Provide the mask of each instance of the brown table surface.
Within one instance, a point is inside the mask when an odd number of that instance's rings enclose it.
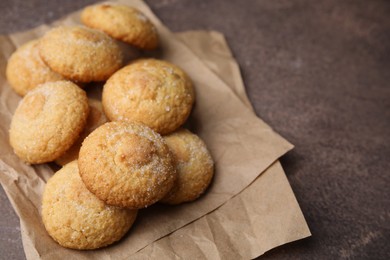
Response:
[[[365,259],[390,259],[390,86],[390,1],[344,0],[313,1],[307,0],[231,1],[147,0],[150,7],[170,29],[176,32],[195,29],[216,30],[224,33],[241,67],[248,94],[257,114],[283,136],[296,145],[295,149],[282,158],[282,164],[313,234],[312,237],[277,248],[265,254],[264,259],[335,259],[342,258]],[[89,0],[65,1],[28,0],[0,0],[0,35],[28,29],[52,21],[95,1]],[[0,259],[24,259],[18,219],[2,189],[0,189]]]

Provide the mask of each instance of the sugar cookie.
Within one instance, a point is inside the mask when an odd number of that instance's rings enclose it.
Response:
[[[108,118],[113,121],[121,120],[138,121],[143,123],[161,134],[166,134],[172,132],[182,125],[188,117],[191,111],[195,96],[191,81],[185,73],[178,67],[165,61],[153,59],[141,59],[134,62],[118,71],[108,80],[104,86],[102,98],[103,108]]]
[[[135,8],[123,5],[108,3],[89,6],[84,9],[81,15],[81,19],[84,24],[90,27],[101,30],[114,38],[125,42],[142,49],[155,49],[158,44],[158,37],[156,28],[144,14]]]
[[[161,201],[161,202],[169,204],[179,204],[185,202],[192,201],[198,198],[206,189],[209,185],[212,179],[214,173],[213,168],[214,163],[210,154],[204,142],[196,135],[185,129],[182,129],[164,137],[165,140],[173,154],[176,161],[176,165],[178,176],[175,186]]]
[[[100,31],[80,26],[62,26],[53,29],[46,33],[39,42],[40,55],[45,62],[51,69],[72,80],[81,82],[100,81],[104,81],[117,70],[122,66],[123,55],[116,42],[104,33]]]
[[[94,99],[88,99],[89,107],[89,113],[86,125],[80,136],[74,144],[61,156],[54,161],[58,164],[62,166],[74,160],[78,159],[79,151],[82,143],[85,138],[94,130],[101,125],[107,122],[108,120],[104,114],[102,106],[101,101]]]
[[[65,166],[56,173],[49,180],[45,187],[42,202],[42,219],[45,227],[51,237],[61,245],[68,248],[79,249],[94,249],[106,246],[122,238],[131,227],[136,218],[137,210],[122,209],[117,207],[107,205],[95,196],[86,188],[79,175],[77,161],[73,161]]]
[[[62,155],[78,138],[85,125],[89,111],[86,93],[76,85],[69,81],[58,81],[45,83],[32,90],[22,99],[17,108],[11,122],[10,133],[10,142],[16,154],[23,160],[28,163],[42,163],[51,161]]]
[[[80,150],[79,157],[79,167],[81,177],[87,188],[99,198],[108,204],[122,207],[135,208],[141,208],[146,207],[156,202],[166,195],[172,187],[177,176],[173,163],[172,155],[161,136],[143,124],[132,122],[120,121],[122,122],[110,122],[101,126],[91,133],[84,141]]]
[[[24,96],[26,93],[42,83],[55,81],[64,80],[64,77],[50,69],[42,60],[39,54],[38,45],[39,40],[33,40],[26,43],[17,49],[11,56],[8,61],[6,71],[6,76],[8,81],[12,87],[19,95]]]

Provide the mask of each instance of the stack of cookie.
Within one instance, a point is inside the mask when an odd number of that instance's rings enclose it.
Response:
[[[42,198],[42,218],[49,235],[62,246],[77,249],[93,249],[106,246],[120,239],[134,223],[138,210],[149,206],[159,201],[168,204],[178,204],[195,200],[205,191],[212,179],[214,163],[203,141],[197,136],[181,127],[189,117],[195,98],[195,94],[191,81],[184,71],[169,62],[150,58],[135,60],[123,67],[125,53],[116,40],[122,41],[138,48],[148,50],[158,48],[157,30],[145,15],[133,8],[114,4],[100,4],[85,8],[80,18],[86,26],[66,26],[54,28],[39,39],[23,45],[10,57],[6,72],[9,83],[19,95],[24,96],[14,114],[10,129],[10,142],[16,155],[27,163],[34,164],[54,161],[63,167],[48,181]],[[102,101],[88,98],[84,89],[88,82],[104,81]]]

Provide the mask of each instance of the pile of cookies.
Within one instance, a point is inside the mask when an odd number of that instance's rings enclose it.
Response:
[[[54,161],[63,167],[47,182],[42,200],[42,215],[43,223],[50,236],[62,246],[77,249],[93,249],[106,246],[120,239],[132,226],[139,210],[155,203],[178,204],[195,200],[206,190],[213,176],[214,163],[203,141],[196,135],[181,127],[188,118],[195,100],[195,93],[190,79],[182,69],[168,62],[151,58],[134,60],[124,66],[124,52],[117,41],[122,41],[138,48],[148,50],[158,48],[157,30],[145,15],[131,7],[114,4],[98,4],[84,9],[80,18],[86,26],[63,26],[52,29],[40,39],[29,42],[22,46],[10,57],[6,72],[9,83],[18,94],[23,96],[12,119],[10,130],[10,143],[18,157],[27,163],[34,164]],[[104,81],[102,101],[89,98],[85,90],[90,82]]]

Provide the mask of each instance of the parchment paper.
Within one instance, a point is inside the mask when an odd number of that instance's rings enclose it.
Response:
[[[53,172],[46,164],[32,167],[22,164],[13,154],[8,142],[8,130],[11,116],[20,98],[10,89],[5,80],[4,73],[6,60],[17,46],[30,39],[40,36],[48,28],[44,26],[28,32],[0,38],[0,47],[1,51],[0,62],[0,98],[1,114],[0,144],[2,148],[0,155],[0,180],[15,209],[21,220],[21,225],[23,240],[27,256],[33,258],[37,256],[49,259],[76,256],[80,258],[104,256],[115,258],[127,257],[161,237],[204,215],[224,203],[242,190],[248,185],[266,168],[281,155],[292,147],[261,121],[257,119],[251,111],[242,104],[233,91],[229,90],[228,86],[213,73],[184,45],[180,42],[154,18],[149,9],[139,1],[126,1],[142,10],[153,19],[158,28],[163,44],[161,57],[171,61],[181,66],[188,72],[195,83],[197,94],[197,104],[191,119],[191,124],[199,135],[206,141],[217,163],[216,174],[213,184],[207,195],[197,202],[177,207],[155,206],[143,211],[134,227],[126,238],[118,244],[103,250],[85,252],[63,249],[50,239],[43,228],[39,215],[40,197],[45,182]],[[77,19],[73,16],[61,22],[70,23]]]

